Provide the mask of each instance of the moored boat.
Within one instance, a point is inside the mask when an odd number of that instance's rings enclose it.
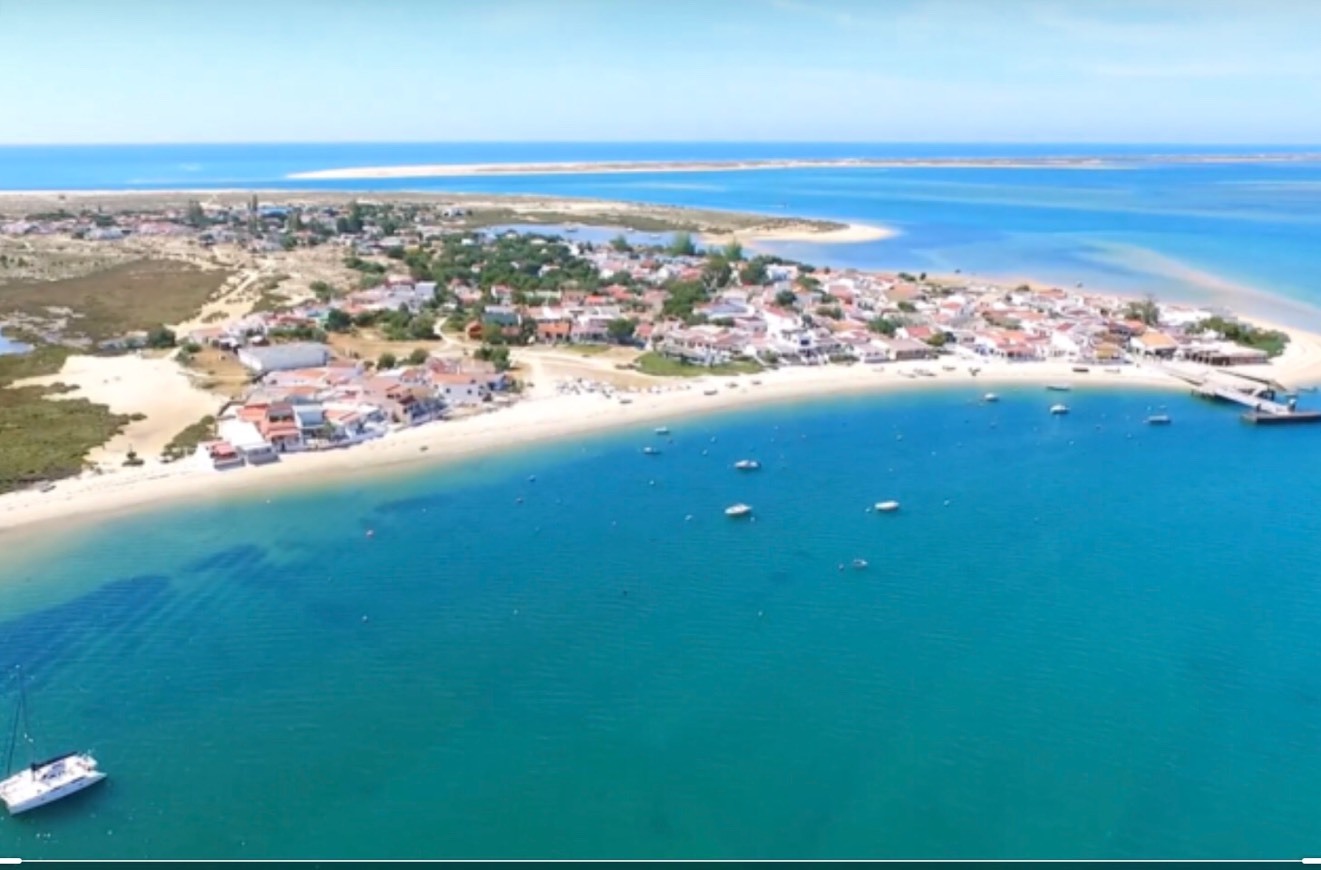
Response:
[[[1067,384],[1058,383],[1056,384],[1048,384],[1045,388],[1049,391],[1071,391],[1071,386]]]
[[[659,455],[661,451],[659,449],[652,446],[647,446],[642,449],[642,453],[646,455]]]
[[[654,429],[655,434],[660,435],[666,435],[670,434],[669,428],[665,426],[659,426]]]
[[[751,506],[741,503],[737,503],[728,507],[724,511],[726,516],[733,518],[741,518],[751,515],[753,510]]]
[[[743,459],[734,463],[734,468],[740,470],[758,470],[761,466],[758,460],[750,459]]]
[[[1148,425],[1168,425],[1172,423],[1172,419],[1169,415],[1163,414],[1155,414],[1147,417],[1145,421]]]
[[[1062,415],[1066,414],[1070,411],[1067,406],[1063,404],[1055,404],[1050,407],[1050,414],[1055,415]]]
[[[876,503],[874,509],[879,512],[893,512],[898,510],[900,506],[900,502],[893,500],[889,500]]]
[[[12,816],[53,802],[76,793],[106,778],[106,774],[98,768],[98,762],[88,753],[70,752],[39,762],[35,761],[0,781],[0,798]],[[20,673],[19,678],[19,699],[4,770],[12,770],[13,755],[17,744],[21,726],[28,745],[32,746],[32,737],[27,731],[26,697]]]
[[[994,403],[999,401],[999,397],[996,393],[992,392],[987,392],[983,397],[983,401],[987,403]]]

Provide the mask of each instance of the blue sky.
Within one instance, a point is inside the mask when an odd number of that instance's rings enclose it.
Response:
[[[1313,42],[1321,27],[1321,3],[1306,0],[502,0],[222,0],[211,4],[165,0],[0,0],[0,143],[289,141],[658,140],[1321,143],[1321,53]]]

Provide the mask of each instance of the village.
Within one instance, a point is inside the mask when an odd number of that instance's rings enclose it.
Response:
[[[946,364],[1066,362],[1081,367],[1182,360],[1208,366],[1255,365],[1281,352],[1288,336],[1248,326],[1224,311],[1050,287],[1004,286],[974,279],[822,268],[746,251],[737,240],[706,244],[683,231],[666,237],[627,230],[606,242],[577,239],[584,227],[568,225],[535,232],[520,228],[463,226],[463,206],[351,203],[335,206],[259,205],[255,196],[244,206],[213,207],[194,201],[185,208],[152,212],[34,215],[0,224],[0,236],[23,237],[59,235],[110,246],[143,236],[164,236],[199,250],[228,250],[273,262],[315,248],[341,266],[338,285],[321,280],[246,312],[220,308],[176,330],[162,326],[165,343],[144,330],[99,343],[101,352],[135,352],[164,343],[184,365],[206,354],[242,370],[243,378],[215,415],[166,458],[194,457],[219,469],[271,462],[284,453],[342,448],[443,419],[490,411],[519,400],[529,385],[520,365],[526,348],[625,348],[627,362],[599,370],[605,395],[621,394],[668,375],[747,374],[780,367],[889,364],[940,359]],[[364,334],[402,349],[368,356],[351,340]]]

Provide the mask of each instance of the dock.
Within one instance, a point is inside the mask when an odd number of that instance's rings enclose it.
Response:
[[[1240,373],[1211,373],[1196,375],[1166,367],[1158,367],[1162,372],[1190,383],[1193,395],[1204,399],[1241,405],[1247,409],[1241,416],[1242,421],[1257,424],[1321,423],[1321,411],[1297,409],[1295,398],[1288,398],[1283,404],[1276,397],[1288,392],[1285,387],[1273,381]],[[1238,379],[1238,383],[1227,382],[1230,377]]]
[[[1205,382],[1193,389],[1193,394],[1202,398],[1239,404],[1250,409],[1241,416],[1244,421],[1257,424],[1310,423],[1321,422],[1321,411],[1298,410],[1293,398],[1282,404],[1275,400],[1276,392],[1271,388],[1264,388],[1254,392],[1242,390],[1227,385]]]

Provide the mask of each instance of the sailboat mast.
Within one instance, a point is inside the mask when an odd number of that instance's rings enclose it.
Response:
[[[24,698],[25,698],[22,686],[21,673],[16,670],[19,685],[18,702],[14,712],[13,722],[5,759],[4,771],[7,774],[13,770],[12,764],[20,727],[20,723],[26,719]]]

